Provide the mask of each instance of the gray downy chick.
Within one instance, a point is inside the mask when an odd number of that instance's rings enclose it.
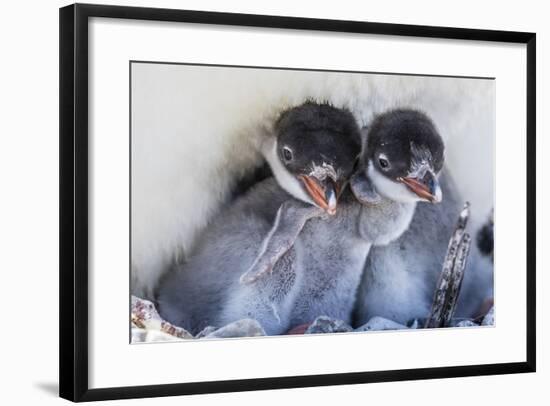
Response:
[[[250,317],[268,325],[268,319],[272,318],[278,298],[285,296],[296,276],[291,272],[280,272],[277,286],[266,286],[268,293],[259,295],[258,299],[242,298],[240,311],[232,311],[231,301],[242,296],[244,288],[238,279],[250,266],[259,252],[262,241],[272,227],[284,202],[295,201],[295,207],[313,208],[331,217],[336,211],[338,198],[353,171],[361,146],[360,131],[351,112],[322,103],[307,102],[302,105],[284,111],[275,123],[273,132],[269,133],[262,144],[261,149],[275,177],[261,182],[214,218],[197,240],[187,262],[170,272],[161,283],[157,293],[157,304],[161,315],[169,321],[195,333],[208,325],[221,326],[235,320]],[[280,332],[280,327],[268,330],[274,334]]]
[[[376,315],[404,324],[416,318],[424,318],[429,314],[435,288],[453,229],[464,202],[459,200],[458,193],[450,175],[444,171],[440,179],[441,191],[431,192],[436,197],[425,201],[442,200],[441,204],[435,205],[420,203],[417,208],[408,230],[398,239],[386,246],[374,247],[367,260],[363,279],[359,289],[355,324],[362,325]],[[404,180],[402,172],[397,172],[407,159],[401,148],[406,146],[392,146],[387,134],[379,129],[382,125],[387,131],[402,134],[401,139],[415,132],[428,135],[436,130],[427,119],[412,117],[409,113],[396,111],[381,116],[374,122],[369,143],[371,157],[379,158],[367,169],[377,191],[396,200],[407,200],[414,193],[421,197],[424,193],[411,181]],[[492,266],[480,253],[477,247],[472,246],[467,264],[456,316],[469,317],[481,306],[482,300],[492,296]],[[425,169],[425,184],[429,186],[431,182],[429,178],[438,173],[443,163],[443,146],[434,145],[429,154],[419,154],[423,159],[412,165],[421,178]],[[383,144],[388,150],[372,148],[374,144]],[[424,158],[428,165],[421,164]],[[410,152],[417,148],[410,147]]]

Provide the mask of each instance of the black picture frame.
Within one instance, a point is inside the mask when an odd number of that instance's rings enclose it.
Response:
[[[60,396],[71,401],[85,401],[166,396],[349,384],[533,372],[536,368],[536,168],[535,154],[536,134],[536,33],[393,24],[244,14],[82,4],[74,4],[60,9],[60,269],[60,360]],[[526,285],[527,289],[526,358],[524,362],[334,374],[302,376],[285,376],[269,378],[90,389],[88,383],[88,127],[88,20],[92,17],[180,22],[187,23],[322,31],[500,42],[525,44],[527,51],[527,107],[527,241]]]

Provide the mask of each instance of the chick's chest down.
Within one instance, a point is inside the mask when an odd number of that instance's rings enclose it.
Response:
[[[293,302],[288,317],[292,326],[312,322],[317,316],[324,315],[350,322],[357,289],[359,284],[366,259],[373,243],[378,244],[386,243],[397,237],[407,228],[414,209],[414,204],[406,203],[398,203],[384,198],[375,204],[359,204],[349,190],[342,199],[336,215],[309,220],[295,242],[292,255],[296,258],[293,265],[296,276],[291,297]]]

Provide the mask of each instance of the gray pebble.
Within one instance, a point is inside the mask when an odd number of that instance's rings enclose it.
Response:
[[[318,316],[315,320],[307,329],[304,334],[332,333],[350,332],[354,330],[348,325],[348,324],[341,320],[331,318],[327,316]]]
[[[370,319],[367,323],[360,327],[354,330],[357,332],[366,331],[392,330],[407,329],[408,327],[399,323],[393,321],[379,316],[375,316]]]
[[[451,327],[472,327],[479,326],[478,324],[471,320],[467,319],[458,321],[454,322],[451,322]]]
[[[229,324],[210,333],[203,338],[227,338],[244,337],[265,336],[266,334],[264,330],[261,326],[256,320],[250,319],[242,319]]]

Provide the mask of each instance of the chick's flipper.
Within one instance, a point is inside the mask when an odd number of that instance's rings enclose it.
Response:
[[[243,284],[253,283],[264,275],[272,272],[273,268],[277,262],[293,245],[305,224],[309,219],[322,216],[325,212],[318,207],[307,204],[296,199],[292,199],[283,203],[278,210],[274,223],[270,231],[263,241],[258,255],[250,267],[240,278],[240,282]]]

